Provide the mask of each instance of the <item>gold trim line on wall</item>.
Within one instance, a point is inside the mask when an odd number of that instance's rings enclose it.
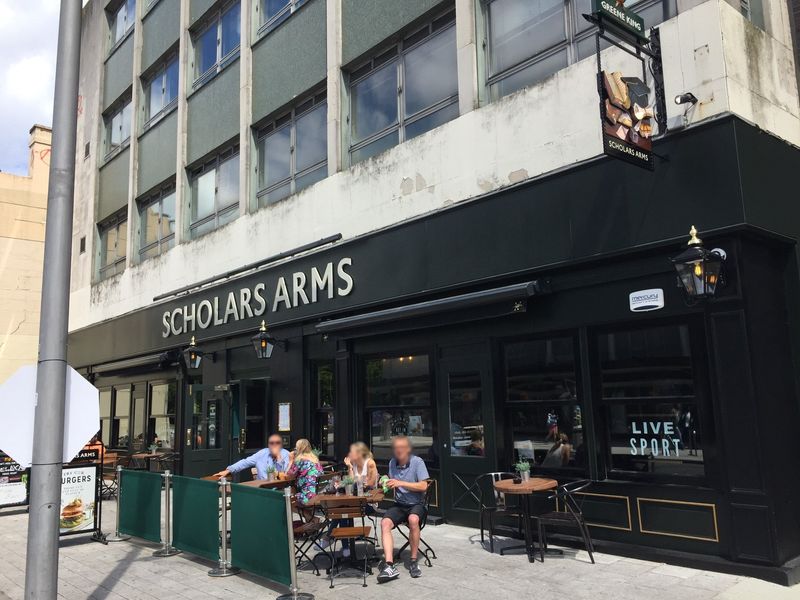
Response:
[[[670,500],[654,498],[641,497],[637,497],[637,508],[639,527],[641,533],[696,540],[710,542],[719,543],[719,532],[716,507],[715,503],[707,503],[688,501]],[[714,537],[696,536],[666,532],[662,531],[648,530],[643,527],[642,519],[641,506],[642,501],[654,503],[686,505],[691,506],[710,507],[714,526]]]

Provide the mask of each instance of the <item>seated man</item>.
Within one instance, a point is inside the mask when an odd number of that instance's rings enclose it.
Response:
[[[256,479],[260,480],[264,480],[268,478],[267,473],[271,466],[276,472],[283,473],[287,472],[291,464],[291,458],[289,452],[283,448],[282,437],[277,434],[272,434],[268,439],[268,447],[229,466],[224,470],[213,475],[217,478],[228,477],[232,474],[254,467],[256,468]]]
[[[389,464],[389,480],[385,483],[394,490],[395,505],[387,510],[381,524],[385,563],[377,577],[379,584],[398,578],[399,572],[394,565],[392,529],[403,523],[408,523],[411,559],[409,571],[412,578],[420,577],[422,573],[417,562],[420,539],[420,522],[425,516],[424,499],[429,475],[424,460],[412,454],[412,447],[409,438],[404,435],[393,438],[393,457]]]

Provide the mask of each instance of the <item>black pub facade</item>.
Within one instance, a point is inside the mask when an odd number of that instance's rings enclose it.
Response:
[[[70,334],[70,361],[101,389],[102,436],[108,446],[133,451],[154,445],[176,452],[175,470],[186,475],[205,476],[264,446],[267,433],[279,430],[290,442],[308,436],[327,458],[342,458],[351,440],[364,440],[385,465],[392,435],[408,434],[436,477],[435,509],[451,522],[477,525],[476,503],[468,488],[479,473],[510,469],[517,460],[531,461],[535,475],[593,480],[582,505],[599,549],[750,574],[785,583],[796,580],[800,541],[800,435],[800,274],[797,250],[800,226],[795,174],[800,171],[800,151],[732,116],[656,141],[657,167],[652,173],[606,157],[352,240],[335,243],[154,302],[151,306]],[[691,299],[678,284],[671,258],[683,251],[693,224],[707,247],[724,250],[724,281],[712,299]],[[251,340],[264,320],[276,344],[269,359],[258,359]],[[550,460],[549,449],[563,436],[571,450],[560,460]],[[202,358],[197,369],[182,357],[193,338]]]

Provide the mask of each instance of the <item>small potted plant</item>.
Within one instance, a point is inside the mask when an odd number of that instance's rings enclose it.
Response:
[[[266,471],[267,477],[267,481],[274,481],[276,477],[276,470],[275,466],[272,465],[267,467]]]
[[[518,462],[515,465],[516,470],[519,472],[522,482],[527,482],[530,478],[530,474],[531,464],[526,460]]]
[[[355,482],[354,478],[351,476],[347,476],[342,479],[342,483],[344,486],[346,495],[351,496],[353,495],[353,490]]]

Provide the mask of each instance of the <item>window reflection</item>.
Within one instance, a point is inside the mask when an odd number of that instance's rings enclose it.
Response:
[[[482,384],[480,371],[460,373],[450,373],[448,379],[451,442],[450,446],[451,456],[475,456],[479,457],[485,455],[484,441],[484,429],[482,415]]]

